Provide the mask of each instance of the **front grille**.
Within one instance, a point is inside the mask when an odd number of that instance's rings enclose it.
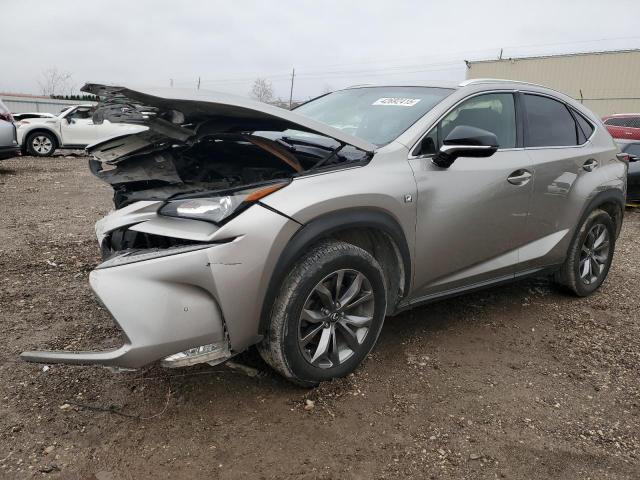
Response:
[[[123,250],[142,249],[158,249],[197,244],[201,242],[139,232],[131,230],[125,227],[110,232],[105,238],[102,243],[102,256],[104,260],[116,253]]]

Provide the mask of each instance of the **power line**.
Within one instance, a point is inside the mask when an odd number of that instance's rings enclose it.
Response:
[[[332,67],[362,65],[383,63],[388,60],[365,61],[325,65],[315,67],[323,70],[314,70],[304,73],[298,73],[297,77],[300,79],[323,78],[327,77],[336,78],[347,76],[359,76],[359,74],[379,74],[378,72],[398,70],[404,73],[418,73],[431,70],[419,70],[407,71],[408,68],[427,67],[445,65],[454,65],[463,62],[463,58],[454,61],[435,63],[424,63],[409,65],[398,65],[372,69],[362,70],[325,70]],[[629,40],[640,39],[640,36],[630,36],[628,37],[618,37],[537,44],[527,44],[514,46],[500,47],[444,53],[439,55],[447,57],[458,56],[468,57],[473,54],[484,53],[501,50],[525,48],[559,46],[601,42],[602,41]],[[289,78],[291,74],[283,72],[265,75],[260,74],[244,77],[236,77],[219,79],[203,80],[202,84],[240,83],[253,80],[258,77],[274,80],[283,80]],[[415,59],[421,59],[434,58],[434,56],[415,56],[401,58],[395,57],[392,61]],[[185,84],[191,84],[191,81],[183,81],[175,83]]]
[[[360,70],[344,70],[312,71],[305,73],[294,75],[299,79],[332,78],[340,78],[352,76],[375,75],[416,73],[446,69],[462,64],[462,60],[427,64],[422,64],[388,67],[378,69]],[[217,84],[240,83],[256,80],[254,78],[263,78],[271,80],[283,80],[291,78],[291,72],[286,74],[268,75],[259,75],[248,77],[241,77],[222,79],[202,80],[202,84]],[[191,84],[191,82],[179,82],[182,84]]]

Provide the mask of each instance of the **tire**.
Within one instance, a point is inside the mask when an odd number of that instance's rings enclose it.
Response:
[[[57,146],[57,139],[52,133],[46,132],[34,132],[27,137],[26,144],[26,148],[29,154],[42,157],[51,156],[54,152]]]
[[[606,278],[611,265],[615,248],[615,234],[616,230],[613,220],[604,210],[596,209],[589,214],[580,226],[569,248],[565,262],[555,277],[556,282],[566,287],[577,296],[583,297],[591,294],[600,287]]]
[[[377,261],[366,251],[349,243],[338,241],[324,241],[314,247],[292,267],[281,288],[271,310],[269,331],[258,347],[260,354],[271,367],[290,381],[306,387],[316,386],[319,382],[345,376],[354,371],[374,346],[384,322],[387,296],[383,272]],[[340,305],[338,300],[343,300],[347,305]],[[347,295],[357,291],[352,298]]]

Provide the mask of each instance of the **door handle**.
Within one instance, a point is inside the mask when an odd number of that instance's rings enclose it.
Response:
[[[522,170],[517,170],[512,173],[507,179],[508,182],[514,185],[523,185],[529,182],[532,177],[532,173],[527,170],[521,169]]]
[[[588,159],[583,165],[582,167],[585,171],[590,172],[597,168],[598,166],[598,162],[594,159]]]

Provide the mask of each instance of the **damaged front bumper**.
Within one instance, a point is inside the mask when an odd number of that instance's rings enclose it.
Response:
[[[136,215],[137,223],[129,227],[143,233],[159,235],[177,231],[205,243],[165,249],[154,256],[119,254],[90,273],[90,284],[95,294],[111,315],[124,334],[124,344],[115,350],[95,352],[37,351],[22,352],[21,358],[27,361],[41,363],[61,363],[81,365],[100,365],[125,369],[135,369],[157,361],[168,367],[190,365],[196,363],[220,363],[260,340],[259,323],[262,301],[277,258],[288,240],[300,225],[259,205],[254,205],[233,221],[220,228],[198,221],[164,218],[151,214],[145,219]],[[104,225],[120,225],[132,212],[115,211]],[[97,232],[99,238],[105,232]]]
[[[101,352],[33,351],[21,353],[23,360],[42,363],[95,364],[124,368],[138,368],[152,361],[169,357],[164,366],[180,366],[189,364],[188,359],[197,359],[201,362],[218,360],[230,355],[222,314],[216,299],[210,294],[213,280],[206,272],[210,259],[207,247],[109,268],[99,268],[90,273],[90,285],[100,301],[109,311],[125,335],[125,343],[118,349]]]

